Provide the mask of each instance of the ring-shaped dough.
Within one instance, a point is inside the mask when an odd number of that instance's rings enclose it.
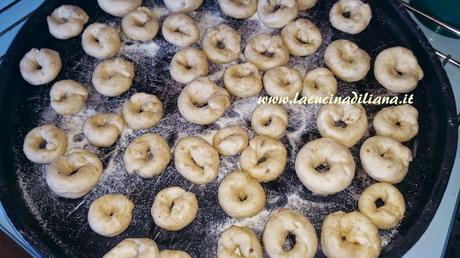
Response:
[[[116,59],[107,60],[103,61],[97,65],[93,73],[92,82],[97,92],[105,96],[113,97],[121,95],[127,91],[131,88],[134,76],[134,65],[130,62],[121,58],[114,58]]]
[[[162,34],[166,41],[177,46],[182,47],[187,47],[192,45],[199,40],[200,35],[200,31],[198,26],[192,18],[185,14],[179,13],[169,15],[164,21],[162,28]]]
[[[332,6],[329,15],[329,19],[332,26],[338,30],[354,35],[359,33],[363,31],[368,25],[372,17],[372,13],[371,9],[369,5],[359,0],[340,0]]]
[[[191,82],[197,78],[208,74],[208,61],[206,55],[203,51],[196,49],[192,48],[188,48],[180,51],[175,54],[172,59],[170,65],[170,74],[173,80],[183,84],[186,84]]]
[[[287,24],[281,31],[281,36],[287,48],[292,55],[297,56],[305,56],[314,54],[319,48],[322,42],[322,36],[320,31],[317,26],[308,19],[300,18]]]
[[[202,48],[205,53],[210,61],[218,64],[222,64],[229,63],[238,59],[241,53],[241,36],[233,28],[229,26],[224,24],[219,25],[215,26],[208,29],[205,34],[202,41]]]
[[[241,152],[246,148],[248,144],[249,138],[248,134],[246,130],[239,126],[230,126],[219,129],[213,138],[213,146],[220,154],[225,155],[235,155]]]
[[[55,83],[52,87],[50,91],[50,105],[58,114],[66,116],[70,115],[74,115],[80,112],[84,108],[86,101],[88,97],[88,90],[83,86],[77,82],[70,80],[62,80]]]
[[[47,124],[35,128],[28,132],[24,140],[23,150],[25,155],[30,161],[43,164],[50,163],[57,158],[65,153],[67,149],[68,141],[66,133],[52,124]]]
[[[218,241],[217,254],[217,258],[263,258],[263,251],[257,236],[251,229],[247,227],[243,227],[232,225],[223,232],[220,237]]]
[[[298,14],[297,0],[258,0],[258,4],[257,13],[260,20],[265,26],[274,29],[283,27],[288,23],[296,18]]]
[[[375,116],[373,120],[373,125],[377,135],[392,137],[393,138],[400,142],[405,142],[411,140],[418,132],[419,127],[418,122],[418,113],[417,109],[410,105],[406,104],[404,105],[388,107],[384,108],[378,112]]]
[[[83,132],[86,137],[90,143],[96,146],[101,147],[108,147],[114,144],[119,136],[122,132],[124,127],[124,122],[121,116],[115,114],[109,113],[99,113],[88,118],[84,123],[83,128]]]
[[[107,13],[108,13],[114,16],[121,17],[125,16],[127,14],[138,7],[142,4],[142,0],[97,0],[98,3],[101,9]]]
[[[82,32],[84,25],[88,22],[89,18],[85,11],[79,7],[74,5],[62,5],[55,9],[47,18],[47,22],[50,34],[58,39],[67,39],[78,36]]]
[[[184,13],[195,11],[197,9],[202,5],[203,1],[204,0],[163,0],[163,1],[167,8],[173,12],[177,12]]]
[[[144,41],[148,41],[153,39],[157,35],[159,28],[159,21],[157,17],[153,11],[145,7],[138,7],[138,8],[130,12],[123,17],[121,25],[124,34],[129,38],[133,40]]]
[[[262,33],[251,38],[244,51],[245,58],[259,68],[260,70],[265,71],[273,68],[279,66],[288,64],[289,58],[289,52],[283,42],[281,36],[277,35],[273,36],[267,33]]]
[[[302,87],[302,76],[300,71],[296,69],[292,69],[284,66],[279,66],[266,71],[263,77],[263,82],[264,88],[269,95],[275,97],[285,97],[294,98],[295,95],[301,91]]]
[[[22,77],[29,83],[33,85],[42,85],[50,82],[54,80],[58,75],[61,69],[62,65],[59,53],[51,49],[44,48],[38,49],[33,48],[28,52],[25,55],[21,60],[19,66]]]
[[[303,77],[302,95],[306,97],[329,97],[336,94],[337,90],[337,81],[334,76],[334,75],[329,69],[321,67],[322,68],[317,68],[310,71]]]
[[[144,129],[153,127],[162,119],[164,111],[163,110],[163,106],[160,100],[154,95],[143,93],[135,93],[127,100],[123,103],[122,110],[122,116],[124,120],[130,128],[135,129]]]
[[[298,9],[301,11],[302,11],[313,8],[316,4],[318,0],[297,0]]]
[[[159,248],[153,240],[146,238],[126,238],[119,243],[103,256],[102,258],[126,258],[130,257],[135,258],[161,258]]]
[[[245,19],[250,17],[253,16],[257,9],[257,5],[258,1],[256,0],[218,0],[219,5],[222,12],[227,15],[233,18],[238,19]]]
[[[104,59],[114,57],[119,51],[121,47],[121,43],[120,36],[118,30],[110,26],[104,24],[98,23],[93,23],[87,27],[84,31],[82,35],[82,46],[85,53],[93,57],[100,59]]]
[[[281,105],[275,104],[262,104],[257,107],[253,112],[251,118],[251,125],[255,132],[259,135],[263,135],[271,137],[275,139],[280,139],[285,135],[288,123],[288,113],[285,107]]]
[[[231,66],[226,69],[224,73],[223,79],[225,87],[231,94],[238,97],[245,98],[258,95],[262,89],[262,78],[257,67],[251,63],[247,62],[248,63],[236,64]]]
[[[160,253],[160,258],[192,258],[189,254],[183,251],[179,250],[162,250]]]

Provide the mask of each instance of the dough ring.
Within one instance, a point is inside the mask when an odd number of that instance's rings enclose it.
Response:
[[[411,140],[418,132],[419,127],[418,122],[418,113],[417,109],[410,105],[404,105],[388,107],[384,108],[378,112],[375,116],[373,120],[373,125],[377,135],[386,136],[391,137],[400,142],[405,142]]]
[[[339,143],[349,148],[355,145],[358,141],[362,139],[367,131],[368,125],[366,111],[361,104],[328,104],[321,106],[317,116],[317,127],[322,137],[330,138]]]
[[[85,53],[93,57],[100,59],[104,59],[114,57],[119,51],[121,47],[121,42],[118,30],[114,28],[104,24],[98,23],[93,23],[87,27],[84,31],[82,35],[82,46]]]
[[[192,258],[189,254],[183,251],[177,250],[162,250],[160,253],[160,258]]]
[[[218,195],[219,203],[223,210],[230,216],[236,218],[248,218],[256,215],[264,209],[266,201],[266,197],[264,189],[261,184],[246,173],[239,171],[235,171],[225,176],[218,189]]]
[[[170,65],[170,74],[173,80],[183,84],[186,84],[191,82],[195,79],[202,76],[206,76],[208,73],[208,63],[206,55],[203,51],[197,49],[189,48],[180,51],[175,54],[172,59]]]
[[[263,84],[265,89],[270,96],[277,97],[285,97],[294,98],[296,94],[300,92],[302,88],[302,76],[299,70],[290,68],[283,66],[279,66],[266,71],[263,77]]]
[[[90,143],[96,146],[101,147],[108,147],[114,144],[119,136],[122,132],[124,127],[124,122],[121,116],[115,114],[109,113],[99,113],[88,118],[84,123],[83,128],[83,132],[86,137]]]
[[[283,65],[287,65],[289,58],[289,52],[280,36],[273,36],[267,33],[262,33],[251,38],[244,51],[245,58],[259,68],[260,70],[264,71]]]
[[[86,100],[88,97],[88,91],[85,87],[78,83],[72,80],[62,80],[55,83],[52,87],[50,91],[50,102],[51,106],[58,114],[66,116],[70,115],[74,115],[80,112],[84,108]]]
[[[101,258],[125,258],[129,257],[142,258],[161,258],[159,248],[153,240],[146,238],[126,238],[119,243]]]
[[[50,34],[58,39],[67,39],[78,36],[82,32],[84,25],[88,22],[89,18],[85,11],[79,7],[74,5],[62,5],[55,9],[47,18],[47,22]]]
[[[375,183],[364,190],[359,199],[359,210],[373,221],[379,229],[389,229],[393,228],[401,221],[404,216],[405,210],[405,203],[404,198],[400,191],[393,185],[386,183]],[[383,201],[383,205],[377,206],[376,201]]]
[[[280,139],[285,135],[288,123],[288,113],[285,107],[281,105],[275,104],[261,104],[253,111],[251,119],[251,125],[254,130],[258,135],[262,135],[271,137],[275,139]]]
[[[138,7],[142,4],[142,0],[99,0],[97,1],[101,9],[107,13],[113,15],[113,16],[122,17]]]
[[[219,5],[221,10],[224,14],[236,19],[245,19],[250,17],[253,16],[257,9],[257,5],[258,1],[256,0],[218,0]]]
[[[217,254],[217,258],[263,258],[263,251],[256,234],[252,230],[247,227],[243,227],[232,225],[223,232],[218,241]]]
[[[248,144],[249,138],[248,134],[246,130],[239,126],[230,126],[219,129],[213,138],[213,146],[220,154],[225,155],[235,155],[242,152],[246,148]]]
[[[162,34],[166,41],[177,46],[182,47],[187,47],[192,45],[199,40],[200,35],[200,31],[198,26],[195,21],[186,14],[177,13],[169,15],[164,21],[162,28]]]
[[[52,124],[48,124],[41,126],[37,127],[28,132],[25,138],[23,148],[24,153],[27,158],[31,161],[37,163],[45,164],[50,163],[57,158],[65,153],[67,149],[68,141],[66,133]]]
[[[133,40],[143,41],[147,41],[152,40],[156,36],[159,29],[159,21],[157,17],[153,11],[145,7],[138,7],[138,8],[130,12],[123,17],[121,25],[124,34],[129,38]]]
[[[75,149],[65,156],[61,156],[52,162],[46,169],[46,181],[50,189],[57,195],[61,197],[74,199],[82,197],[94,188],[102,175],[103,165],[97,155],[87,150],[79,149]]]
[[[308,19],[301,18],[294,21],[292,21],[283,28],[281,32],[281,36],[287,48],[292,55],[297,56],[305,56],[314,54],[319,48],[322,42],[322,36],[320,31],[317,26]]]
[[[330,258],[341,258],[345,257],[364,258],[377,258],[380,254],[381,242],[378,230],[374,223],[367,217],[363,214],[357,211],[349,213],[339,211],[334,213],[329,214],[325,219],[322,226],[321,237],[321,243],[322,249],[325,255]]]
[[[208,78],[204,77],[200,77],[189,84],[183,89],[178,98],[178,109],[182,116],[188,121],[192,123],[204,125],[213,123],[219,119],[230,105],[230,94],[223,88],[218,86]]]
[[[337,81],[332,73],[329,69],[320,67],[322,68],[317,68],[308,72],[303,78],[303,82],[302,95],[308,98],[311,97],[330,97],[336,94],[337,90]]]
[[[315,229],[309,220],[301,213],[291,209],[282,208],[277,210],[272,213],[270,218],[266,224],[263,234],[263,242],[267,253],[270,257],[285,258],[298,257],[313,258],[317,252],[318,240]],[[295,244],[289,249],[285,249],[285,244],[288,234],[292,234],[295,235]]]
[[[354,43],[350,41],[346,40],[336,40],[331,43],[326,49],[324,56],[325,62],[329,69],[334,73],[336,77],[348,82],[355,82],[360,80],[364,78],[367,74],[370,68],[370,59],[369,55],[365,51],[361,49]]]
[[[61,69],[62,65],[59,53],[51,49],[44,48],[38,49],[33,48],[28,52],[25,55],[21,60],[19,65],[21,74],[24,79],[30,84],[35,85],[42,85],[50,82],[54,80],[58,75]]]
[[[202,41],[202,48],[205,53],[210,61],[218,64],[222,64],[229,63],[238,59],[241,53],[241,36],[233,28],[229,26],[224,24],[219,25],[215,26],[208,29],[205,34]]]
[[[197,9],[202,5],[203,1],[204,0],[163,0],[163,1],[167,8],[173,12],[177,12],[184,13],[195,11]]]
[[[243,151],[240,157],[240,163],[242,170],[246,171],[254,178],[260,182],[268,182],[275,179],[283,172],[287,162],[287,151],[284,145],[278,140],[265,136],[256,136],[249,142],[249,146]]]
[[[316,4],[318,0],[297,0],[298,9],[301,11],[302,11],[313,8]]]
[[[255,96],[259,94],[263,87],[262,82],[262,78],[257,67],[251,63],[247,62],[248,63],[236,64],[231,66],[226,69],[224,73],[223,79],[225,87],[231,94],[238,97],[245,98]]]
[[[198,203],[194,193],[186,191],[179,187],[175,186],[166,188],[156,194],[151,210],[151,214],[156,225],[166,230],[173,231],[181,230],[192,222],[196,217],[198,210]]]
[[[304,186],[314,193],[322,195],[328,195],[337,193],[347,188],[351,183],[355,174],[355,163],[352,154],[347,148],[342,145],[337,143],[330,139],[326,138],[321,138],[309,142],[303,146],[298,153],[295,162],[295,170],[297,175]]]
[[[368,174],[377,181],[395,184],[401,182],[407,174],[410,161],[412,161],[412,154],[409,148],[408,148],[392,138],[383,136],[374,136],[366,140],[361,147],[360,152],[361,165]]]
[[[134,64],[121,58],[114,58],[116,59],[106,60],[98,64],[96,67],[92,77],[92,82],[97,92],[105,96],[113,97],[121,95],[130,89],[134,76]]]
[[[296,18],[298,14],[297,0],[259,0],[258,3],[257,13],[260,21],[267,27],[275,29],[284,27],[288,23]]]
[[[145,178],[151,178],[162,173],[168,165],[171,159],[171,152],[167,142],[163,137],[157,134],[146,133],[133,140],[126,148],[123,159],[126,170],[130,173],[135,173]]]
[[[329,15],[329,19],[333,27],[340,31],[354,35],[359,33],[363,31],[368,25],[372,17],[371,7],[359,0],[340,0],[332,6]]]
[[[123,103],[122,110],[122,116],[124,120],[130,128],[135,129],[144,129],[153,127],[162,119],[164,111],[163,110],[163,106],[160,100],[156,96],[144,93],[135,93],[127,100]]]
[[[200,137],[193,136],[189,136],[181,139],[175,146],[174,155],[175,166],[179,173],[192,183],[199,184],[206,184],[212,181],[217,177],[220,164],[219,154],[211,145]]]

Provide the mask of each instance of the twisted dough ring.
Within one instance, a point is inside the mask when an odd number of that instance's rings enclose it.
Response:
[[[360,80],[364,78],[367,74],[370,68],[370,58],[368,54],[363,50],[359,48],[356,44],[350,41],[346,40],[336,40],[331,43],[325,50],[324,58],[325,62],[329,69],[333,72],[335,76],[345,81],[350,82],[355,82]]]
[[[72,80],[62,80],[55,83],[52,87],[50,91],[50,102],[51,106],[58,114],[66,116],[69,115],[74,115],[80,112],[84,108],[86,100],[88,97],[88,91],[85,87],[78,83]]]
[[[82,35],[82,46],[84,51],[89,55],[96,58],[101,59],[110,58],[116,55],[119,51],[121,46],[121,42],[118,30],[110,26],[104,24],[98,23],[93,23],[87,27],[84,31]]]
[[[126,238],[119,243],[101,258],[125,258],[129,257],[144,258],[161,258],[159,248],[153,240],[146,238]]]
[[[179,12],[183,13],[195,11],[197,9],[202,5],[203,1],[204,0],[163,0],[163,1],[167,8],[173,12]]]
[[[28,132],[25,138],[23,148],[24,153],[29,160],[33,162],[43,164],[50,163],[57,158],[65,153],[67,149],[67,145],[68,141],[66,133],[52,124],[37,127]]]
[[[404,197],[398,189],[392,185],[387,183],[376,183],[365,189],[365,190],[361,195],[359,201],[359,210],[373,221],[379,229],[390,229],[396,226],[401,221],[404,216],[405,210],[405,204]],[[383,206],[377,207],[376,202],[379,200],[383,201]]]
[[[183,251],[177,250],[162,250],[160,253],[160,258],[192,258],[189,254]]]
[[[120,194],[115,195],[111,194],[107,194],[100,197],[91,203],[88,213],[88,224],[92,230],[101,235],[111,237],[118,235],[127,229],[132,219],[132,213],[134,206],[133,202],[125,196]]]
[[[317,116],[317,126],[321,136],[329,138],[348,147],[354,146],[358,141],[362,139],[366,132],[368,127],[366,111],[361,104],[328,104],[321,106]]]
[[[252,230],[247,227],[241,227],[232,225],[223,232],[220,237],[218,241],[217,254],[217,258],[263,258],[263,251],[256,234]],[[236,254],[236,250],[240,251]]]
[[[170,64],[170,74],[173,80],[183,84],[186,84],[191,82],[195,79],[201,76],[206,76],[208,73],[208,63],[206,55],[203,51],[197,49],[189,48],[177,52],[173,57]]]
[[[340,211],[329,214],[323,222],[321,236],[321,245],[324,253],[327,257],[332,258],[354,257],[355,258],[366,258],[379,257],[381,242],[377,227],[375,225],[368,217],[357,211],[349,213]]]
[[[257,13],[260,20],[266,27],[273,28],[275,29],[284,27],[285,25],[296,18],[298,14],[297,0],[259,0],[258,3]]]
[[[265,136],[256,136],[249,142],[249,146],[243,151],[240,157],[240,163],[242,170],[246,171],[254,178],[260,182],[267,182],[276,179],[284,170],[287,160],[287,151],[284,145],[278,140]]]
[[[223,88],[218,86],[208,78],[204,77],[200,77],[189,84],[183,89],[178,98],[178,109],[182,116],[188,121],[197,124],[205,125],[213,123],[223,115],[225,111],[230,105],[230,94]]]
[[[121,25],[124,34],[129,38],[133,40],[144,41],[148,41],[153,39],[157,35],[159,28],[159,21],[157,17],[153,11],[145,7],[139,7],[132,11],[131,11],[123,17]]]
[[[351,183],[355,174],[355,163],[352,154],[346,147],[327,138],[321,138],[316,140],[311,141],[304,145],[297,155],[295,162],[295,170],[297,175],[304,186],[314,193],[324,195],[334,194],[343,190],[348,187]],[[327,171],[322,171],[321,167],[325,167]]]
[[[164,229],[171,231],[176,231],[184,228],[194,220],[197,214],[198,208],[198,203],[194,193],[188,192],[181,188],[176,186],[177,187],[169,187],[162,190],[156,194],[151,210],[151,214],[156,225]]]
[[[294,210],[282,208],[273,212],[265,227],[263,235],[263,241],[267,254],[271,257],[283,258],[300,257],[313,258],[316,254],[318,243],[318,239],[314,228],[310,221],[302,214]],[[295,235],[295,244],[291,249],[287,250],[284,248],[287,236],[290,233]]]
[[[281,37],[279,36],[273,36],[267,33],[262,33],[251,38],[244,51],[244,54],[247,60],[257,66],[260,70],[265,71],[275,67],[287,64],[289,59],[289,51],[285,46]]]
[[[89,18],[85,11],[78,6],[70,5],[62,5],[54,10],[47,18],[47,22],[50,34],[58,39],[67,39],[78,36],[82,32],[84,25],[88,22]]]
[[[337,90],[337,81],[332,73],[329,69],[321,67],[322,68],[317,68],[308,72],[303,78],[302,95],[306,97],[329,97],[336,94]]]
[[[285,135],[288,123],[288,113],[285,107],[281,105],[273,104],[261,104],[253,111],[251,119],[251,125],[256,133],[259,135],[263,135],[271,137],[275,139],[280,139]]]
[[[82,197],[94,188],[102,174],[103,166],[97,155],[87,150],[81,149],[76,149],[64,156],[61,156],[55,160],[47,167],[46,174],[46,181],[51,190],[57,195],[61,197],[74,199]]]
[[[221,24],[208,29],[205,34],[202,41],[202,48],[205,53],[210,61],[218,64],[222,64],[229,63],[236,60],[240,56],[241,52],[241,36],[233,28],[225,24]]]
[[[33,48],[28,52],[25,55],[21,60],[19,65],[20,67],[20,72],[23,78],[29,83],[33,85],[42,85],[50,82],[54,80],[58,75],[61,69],[62,65],[59,53],[51,49],[44,48],[38,49]]]
[[[90,143],[96,146],[101,147],[108,147],[114,144],[119,136],[122,132],[124,127],[124,122],[121,116],[115,114],[107,113],[99,113],[88,118],[84,123],[83,128],[83,132],[86,137]]]
[[[213,138],[213,146],[220,154],[225,155],[235,155],[239,153],[245,149],[248,145],[249,137],[247,131],[239,126],[230,126],[219,129]]]
[[[374,118],[373,123],[374,128],[377,134],[378,135],[391,137],[395,139],[400,142],[405,142],[411,140],[418,132],[419,127],[418,122],[418,113],[417,109],[410,105],[404,105],[388,107],[384,108],[377,113]]]
[[[351,34],[357,34],[363,31],[368,25],[372,17],[371,9],[369,5],[364,3],[359,0],[340,0],[332,6],[329,15],[329,19],[332,26],[338,30]]]
[[[219,6],[223,13],[233,18],[238,19],[245,19],[251,17],[255,13],[257,9],[257,5],[258,1],[256,0],[218,0]]]
[[[165,170],[171,159],[171,153],[168,144],[164,138],[158,134],[146,133],[133,140],[126,148],[123,158],[124,164],[128,173],[135,173],[145,178],[150,178],[160,174]]]
[[[393,47],[384,50],[377,55],[374,66],[374,74],[378,82],[389,91],[395,93],[406,93],[414,90],[417,86],[418,81],[422,79],[424,75],[423,71],[419,65],[417,60],[411,50],[403,47]]]
[[[322,36],[320,31],[316,25],[307,19],[300,18],[287,24],[281,31],[281,36],[283,40],[285,45],[291,54],[295,56],[305,56],[314,54],[318,49],[322,42]]]
[[[97,0],[98,3],[101,9],[107,13],[108,13],[114,16],[121,17],[125,16],[127,14],[138,7],[142,4],[142,0]]]
[[[123,103],[122,110],[122,116],[124,120],[130,128],[135,129],[141,129],[150,128],[154,126],[162,119],[163,115],[163,106],[160,100],[156,96],[144,93],[135,93],[127,100]]]
[[[258,95],[262,89],[262,78],[257,67],[251,63],[247,62],[248,63],[236,64],[231,66],[226,69],[224,73],[223,79],[225,87],[232,95],[243,98],[254,96]]]
[[[220,184],[218,190],[218,197],[219,203],[223,210],[230,216],[236,218],[245,218],[254,216],[264,209],[266,201],[266,197],[264,189],[261,184],[246,173],[238,170],[227,175]]]
[[[298,9],[302,11],[313,8],[316,4],[318,0],[297,0]]]
[[[376,180],[381,182],[385,182],[393,184],[401,182],[407,174],[410,161],[412,161],[412,155],[410,149],[400,143],[392,138],[384,136],[374,136],[366,140],[361,147],[360,152],[360,157],[362,166],[369,175]]]
[[[114,97],[119,96],[129,90],[132,85],[132,83],[134,76],[134,64],[121,58],[114,58],[116,59],[106,60],[98,64],[94,70],[92,78],[92,82],[97,92],[105,96]]]
[[[205,184],[210,182],[216,178],[217,176],[220,164],[219,154],[211,145],[200,137],[193,136],[189,136],[181,139],[177,144],[174,151],[174,156],[175,166],[179,173],[191,182],[198,184]]]
[[[266,71],[263,77],[263,84],[265,89],[270,96],[277,97],[286,97],[293,98],[297,93],[301,91],[302,87],[302,76],[300,71],[296,69],[292,69],[284,66],[279,66]]]
[[[163,23],[162,30],[163,38],[170,43],[180,47],[186,47],[191,45],[198,41],[200,35],[200,31],[195,21],[187,15],[181,13],[177,13],[168,16]]]

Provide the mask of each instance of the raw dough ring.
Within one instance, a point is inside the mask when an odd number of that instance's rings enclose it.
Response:
[[[119,243],[101,258],[125,258],[129,257],[138,258],[161,258],[159,248],[153,240],[146,238],[126,238]]]
[[[283,27],[288,23],[296,18],[298,14],[298,9],[297,0],[259,0],[258,3],[257,13],[260,20],[265,26],[274,29]]]
[[[178,98],[178,108],[181,115],[188,121],[192,123],[204,125],[213,123],[219,119],[230,105],[230,94],[223,88],[218,86],[208,78],[204,77],[200,77],[189,84],[183,89]]]
[[[227,15],[233,18],[238,19],[245,19],[251,17],[255,13],[257,9],[257,5],[258,1],[256,0],[243,0],[245,1],[237,0],[218,0],[219,5],[222,12]]]
[[[43,164],[50,163],[57,158],[65,153],[67,149],[68,141],[66,133],[52,124],[49,124],[37,127],[28,132],[25,138],[23,148],[24,153],[29,160],[33,162]]]
[[[225,176],[218,189],[218,195],[219,203],[223,210],[230,216],[236,218],[246,218],[254,216],[264,209],[266,201],[266,197],[264,189],[261,184],[246,173],[241,171],[235,171]]]
[[[28,52],[25,55],[21,60],[19,65],[21,74],[24,79],[29,83],[33,85],[42,85],[50,82],[54,80],[58,75],[61,69],[62,65],[59,53],[51,49],[44,48],[38,49],[33,48]]]
[[[50,91],[50,102],[51,106],[58,114],[66,116],[69,115],[74,115],[80,112],[84,108],[86,100],[88,97],[88,90],[83,86],[77,82],[70,80],[62,80],[55,83],[52,87]]]
[[[163,1],[167,8],[173,12],[178,12],[185,13],[194,11],[199,8],[202,4],[204,0],[163,0]]]
[[[351,183],[355,174],[355,163],[352,154],[346,147],[327,138],[321,138],[309,142],[302,147],[302,148],[298,153],[295,162],[295,170],[297,175],[304,186],[314,193],[322,195],[328,195],[337,193],[347,188]]]
[[[171,152],[167,142],[161,135],[149,133],[146,133],[133,140],[126,148],[123,158],[124,164],[128,173],[135,173],[145,178],[151,178],[162,173],[168,165],[171,159]]]
[[[281,36],[287,48],[292,55],[297,56],[305,56],[314,54],[319,48],[322,42],[322,36],[320,31],[317,26],[308,19],[301,18],[294,21],[292,21],[283,28],[281,32]]]
[[[325,255],[330,258],[341,258],[345,257],[364,258],[375,258],[379,257],[381,245],[381,242],[378,230],[374,223],[362,213],[356,211],[348,213],[339,211],[334,213],[329,214],[325,219],[322,226],[321,237],[321,243],[322,249]]]
[[[198,202],[194,193],[186,191],[178,186],[165,188],[156,194],[151,210],[151,214],[156,225],[166,230],[173,231],[181,230],[192,222],[196,217],[198,210]]]
[[[102,174],[103,166],[97,155],[87,150],[81,149],[75,149],[65,156],[61,156],[52,162],[46,169],[46,181],[50,189],[57,195],[61,197],[75,199],[83,196],[93,189],[99,180]]]
[[[135,129],[144,129],[153,127],[162,119],[163,115],[163,106],[160,100],[156,96],[144,93],[135,93],[127,100],[123,103],[122,110],[122,116],[124,120],[130,128]]]
[[[408,148],[392,138],[384,136],[375,136],[367,139],[361,146],[360,153],[361,164],[365,171],[373,178],[378,181],[394,184],[401,182],[407,174],[410,161],[412,161],[412,154],[409,148]]]
[[[160,258],[192,258],[189,254],[183,251],[179,250],[162,250],[160,253]]]
[[[273,36],[267,33],[263,33],[255,36],[251,38],[244,51],[244,54],[247,60],[257,66],[260,70],[265,71],[273,68],[279,66],[287,64],[289,59],[289,52],[284,44],[282,39],[279,35]]]
[[[200,36],[200,31],[195,21],[186,14],[177,13],[170,15],[164,20],[162,28],[162,34],[166,41],[177,46],[182,47],[186,47],[191,45],[198,41]]]
[[[287,151],[284,145],[278,140],[265,136],[256,136],[249,142],[249,146],[243,151],[240,157],[240,163],[242,170],[246,171],[254,178],[261,182],[267,182],[275,179],[283,172],[287,162]]]
[[[231,66],[226,69],[224,73],[223,79],[225,87],[231,94],[238,97],[245,98],[258,95],[262,89],[262,78],[257,67],[251,63],[247,62],[248,63],[236,64]]]
[[[197,49],[189,48],[177,52],[173,57],[170,64],[170,74],[173,80],[183,84],[186,84],[191,82],[195,79],[202,76],[206,76],[208,73],[208,63],[206,55],[203,51]]]
[[[125,16],[127,14],[138,7],[142,4],[142,0],[98,0],[97,2],[102,10],[114,16],[121,17]]]
[[[92,78],[92,82],[96,90],[101,94],[105,96],[113,97],[121,95],[130,89],[134,76],[134,64],[121,58],[114,58],[116,59],[106,60],[98,64],[94,70]]]
[[[294,98],[295,95],[301,91],[302,87],[302,76],[300,71],[296,69],[292,69],[284,66],[279,66],[266,71],[263,77],[263,84],[265,89],[270,96],[277,97],[285,97]]]
[[[263,258],[263,251],[256,234],[248,227],[243,227],[232,225],[223,232],[220,237],[218,241],[217,254],[217,258]],[[239,255],[235,254],[235,250],[239,250]]]
[[[313,8],[316,4],[318,0],[297,0],[298,8],[301,12],[302,11]]]
[[[411,50],[403,47],[393,47],[384,50],[377,55],[374,66],[374,75],[378,82],[389,91],[393,93],[406,93],[414,90],[417,86],[418,81],[424,77],[423,71],[419,65],[417,60]]]
[[[359,210],[373,221],[379,229],[389,229],[393,228],[401,221],[404,216],[405,210],[405,203],[404,198],[400,191],[393,185],[386,183],[375,183],[364,190],[359,199]],[[375,201],[382,200],[384,204],[378,208]]]
[[[253,111],[251,119],[251,125],[255,132],[259,135],[263,135],[271,137],[275,139],[280,139],[285,135],[288,123],[288,113],[285,107],[281,105],[275,104],[261,104]]]
[[[367,74],[370,68],[370,59],[369,55],[365,51],[361,49],[354,43],[350,41],[346,40],[336,40],[331,43],[325,50],[324,58],[325,62],[329,69],[333,72],[335,76],[345,81],[350,82],[355,82],[360,80],[364,78]]]
[[[220,154],[225,155],[235,155],[241,152],[246,148],[248,144],[249,138],[248,134],[246,130],[239,126],[230,126],[219,129],[213,138],[213,146]]]
[[[354,146],[357,142],[363,138],[367,130],[368,126],[366,111],[361,104],[328,104],[321,106],[317,116],[317,126],[321,136],[329,138],[348,147]]]
[[[419,127],[418,122],[418,113],[417,109],[410,105],[404,105],[388,107],[384,108],[378,112],[375,116],[373,120],[373,125],[377,135],[392,137],[393,138],[400,142],[405,142],[411,140],[418,132]]]
[[[351,34],[357,34],[363,31],[368,25],[372,17],[372,12],[370,6],[366,4],[359,0],[340,0],[332,6],[329,15],[329,19],[332,26],[338,30]]]
[[[283,208],[277,210],[272,213],[270,218],[266,224],[263,235],[263,242],[267,253],[270,257],[285,258],[298,257],[313,258],[317,252],[318,240],[315,229],[309,220],[304,215],[297,211],[290,209]],[[289,233],[295,235],[295,244],[291,249],[287,250],[284,248],[287,237]]]
[[[125,15],[122,20],[121,26],[124,34],[129,38],[133,40],[144,41],[148,41],[153,39],[157,35],[159,28],[159,21],[157,17],[153,11],[145,7],[139,7]]]
[[[82,46],[85,53],[91,56],[99,59],[103,59],[110,58],[116,55],[119,51],[121,47],[121,42],[118,30],[110,26],[104,24],[98,23],[93,23],[87,27],[84,31],[82,35]]]
[[[224,24],[219,25],[215,26],[208,29],[205,34],[202,41],[202,48],[205,53],[210,61],[218,64],[222,64],[229,63],[238,59],[241,53],[241,36],[233,28],[229,26]]]
[[[103,236],[112,237],[120,234],[127,229],[132,219],[132,212],[134,207],[134,203],[130,199],[123,195],[119,194],[107,194],[100,197],[91,203],[88,213],[88,224],[93,231]]]
[[[67,39],[78,36],[82,32],[84,25],[88,22],[89,18],[85,11],[79,7],[74,5],[62,5],[55,9],[47,18],[47,22],[50,34],[58,39]]]
[[[322,68],[317,68],[308,72],[303,78],[302,95],[306,97],[329,97],[336,94],[337,90],[337,81],[332,73],[329,69],[321,67]]]
[[[122,132],[124,127],[124,122],[121,116],[115,114],[109,113],[99,113],[88,118],[84,123],[83,128],[83,132],[86,137],[90,143],[96,146],[101,147],[108,147],[114,144],[119,136]]]

